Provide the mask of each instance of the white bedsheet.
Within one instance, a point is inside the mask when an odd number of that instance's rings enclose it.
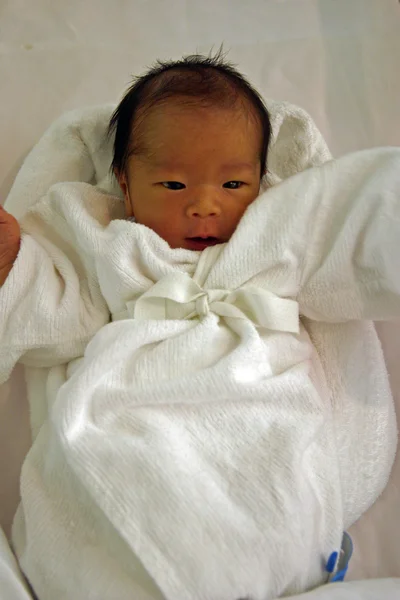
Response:
[[[182,53],[205,52],[224,41],[230,56],[266,96],[288,100],[302,106],[314,117],[335,155],[375,145],[400,145],[400,79],[397,74],[400,52],[400,4],[395,0],[256,0],[246,4],[239,0],[178,0],[120,1],[96,0],[50,3],[45,0],[3,0],[0,9],[0,71],[1,91],[0,114],[0,201],[4,200],[24,156],[52,121],[67,110],[84,105],[115,101],[129,82],[131,74],[141,71],[156,58],[179,57]],[[398,459],[389,485],[382,497],[353,529],[356,550],[351,569],[350,577],[400,577],[400,521],[397,516],[400,497],[400,463]],[[12,380],[0,390],[0,520],[7,533],[17,499],[19,465],[29,443],[28,421],[21,371],[17,370]],[[400,325],[384,324],[379,327],[392,377],[393,390],[400,407],[400,375],[397,365],[400,354]]]

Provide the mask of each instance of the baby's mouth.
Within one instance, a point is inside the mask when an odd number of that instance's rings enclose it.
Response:
[[[223,243],[221,239],[211,236],[204,237],[200,236],[186,238],[187,244],[188,242],[189,249],[196,250],[202,250],[210,246],[213,246],[218,244]]]

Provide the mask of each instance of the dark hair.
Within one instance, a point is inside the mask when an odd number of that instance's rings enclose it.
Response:
[[[125,169],[129,156],[140,153],[143,149],[140,144],[140,123],[151,108],[179,95],[183,102],[200,102],[204,106],[215,105],[234,107],[239,99],[246,101],[261,126],[262,144],[260,152],[261,176],[265,173],[268,149],[271,135],[271,125],[268,111],[261,96],[237,70],[233,65],[227,62],[221,48],[215,56],[189,55],[178,61],[157,62],[147,73],[136,78],[111,117],[108,130],[109,137],[115,133],[113,157],[111,168],[114,172],[121,172]]]

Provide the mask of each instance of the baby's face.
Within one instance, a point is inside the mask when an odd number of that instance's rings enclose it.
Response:
[[[211,245],[225,242],[230,239],[247,207],[258,196],[260,184],[260,162],[261,134],[254,118],[237,109],[199,108],[180,106],[172,102],[152,110],[144,123],[144,154],[131,156],[125,173],[120,175],[119,180],[125,199],[127,216],[134,216],[137,222],[151,228],[173,248],[184,248],[192,250],[202,250]]]

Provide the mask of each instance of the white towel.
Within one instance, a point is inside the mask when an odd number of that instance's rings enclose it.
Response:
[[[353,347],[341,347],[321,329],[322,356],[333,359],[327,364],[319,358],[298,318],[299,313],[318,323],[400,317],[399,240],[400,230],[400,151],[386,149],[359,153],[300,174],[270,189],[250,206],[229,243],[202,253],[172,249],[147,227],[116,219],[121,213],[121,202],[87,184],[57,184],[26,218],[21,251],[11,275],[0,293],[0,305],[6,316],[0,334],[3,367],[6,374],[19,357],[31,364],[53,365],[69,359],[69,366],[54,367],[49,377],[50,412],[24,464],[21,482],[22,505],[14,531],[14,544],[23,569],[41,598],[192,599],[249,597],[264,600],[310,588],[324,581],[324,565],[330,553],[338,549],[344,526],[377,497],[386,482],[394,456],[396,438],[393,409],[379,351],[371,354],[373,376],[382,384],[376,397],[359,377],[364,365],[350,364],[342,371],[338,348],[344,357]],[[104,326],[108,309],[117,320]],[[82,349],[98,328],[81,359]]]

